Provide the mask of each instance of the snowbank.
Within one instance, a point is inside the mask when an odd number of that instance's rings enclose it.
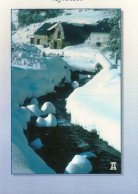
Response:
[[[34,99],[38,97],[54,91],[54,87],[60,83],[64,78],[64,82],[70,82],[70,71],[67,67],[67,63],[59,57],[54,57],[49,60],[42,58],[39,54],[39,50],[36,48],[32,49],[31,50],[32,46],[24,45],[15,45],[15,50],[12,59],[12,119],[12,140],[14,147],[12,155],[12,164],[16,160],[18,167],[20,163],[20,168],[16,168],[14,163],[13,165],[14,167],[12,170],[13,173],[24,172],[24,173],[30,172],[41,173],[56,173],[45,164],[45,163],[28,145],[28,143],[23,131],[27,129],[27,123],[30,119],[30,116],[38,116],[43,112],[38,107],[38,103],[36,99]],[[18,153],[15,151],[18,150],[20,155],[26,160],[25,164],[24,171],[22,169],[22,164],[18,159]],[[31,104],[26,107],[19,107],[19,105],[22,105],[27,98],[32,98]],[[49,115],[46,120],[49,125],[51,124],[53,117]],[[17,61],[21,61],[23,59],[27,61],[27,66]],[[39,67],[37,62],[40,61]]]
[[[54,92],[54,87],[60,83],[64,78],[64,82],[68,84],[71,80],[70,79],[70,70],[66,67],[68,66],[66,62],[59,57],[57,56],[51,57],[49,60],[44,58],[40,56],[40,50],[31,46],[26,45],[22,44],[24,45],[15,45],[15,51],[12,55],[12,99],[17,101],[18,104],[23,104],[23,103],[26,98],[37,97],[44,95],[51,92]],[[25,60],[27,64],[28,65],[22,65],[24,64],[18,62]]]
[[[82,87],[78,88],[75,90],[73,92],[67,99],[67,103],[66,107],[68,113],[71,113],[71,122],[79,125],[86,129],[86,130],[91,131],[96,129],[102,138],[105,140],[112,146],[118,150],[121,150],[121,141],[120,143],[121,137],[121,110],[120,106],[121,102],[120,87],[120,74],[119,70],[115,69],[108,69],[104,68],[106,69],[101,70],[96,76],[85,85]]]
[[[47,166],[45,162],[34,152],[32,148],[28,146],[28,142],[23,132],[23,122],[22,122],[18,119],[17,114],[12,114],[12,173],[36,173],[41,174],[45,173],[47,174],[51,174],[55,173],[51,168]],[[24,117],[23,116],[22,121],[24,121]]]

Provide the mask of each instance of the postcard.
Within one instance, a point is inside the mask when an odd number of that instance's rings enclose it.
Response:
[[[0,89],[1,93],[0,98],[0,140],[1,144],[0,149],[0,187],[2,193],[38,194],[39,193],[61,194],[108,193],[137,193],[138,188],[137,184],[138,166],[137,168],[138,157],[137,153],[138,149],[137,142],[138,137],[137,128],[137,117],[138,113],[137,104],[137,98],[138,94],[137,87],[137,36],[138,32],[137,17],[137,7],[138,3],[134,0],[133,2],[126,0],[115,1],[103,0],[94,1],[88,0],[49,0],[29,1],[7,0],[1,2],[1,6],[0,19],[1,23],[0,42],[0,56],[1,60],[0,73]]]
[[[11,70],[12,76],[12,141],[12,174],[21,173],[52,174],[54,173],[63,174],[121,174],[121,9],[13,9],[11,12],[11,34],[12,66]],[[18,160],[22,157],[25,160]]]

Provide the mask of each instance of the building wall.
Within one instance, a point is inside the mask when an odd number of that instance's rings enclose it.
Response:
[[[48,41],[48,36],[42,35],[34,35],[34,44],[37,45],[37,40],[40,39],[40,45],[44,45],[45,42]]]
[[[56,28],[56,29],[52,37],[52,39],[50,43],[50,48],[53,49],[62,49],[64,45],[63,46],[64,40],[62,38],[60,25],[59,24]]]
[[[60,24],[58,24],[52,38],[52,40],[57,40],[57,39],[61,40],[62,39],[61,34],[61,29],[59,25]],[[58,33],[60,33],[60,37],[58,37]]]

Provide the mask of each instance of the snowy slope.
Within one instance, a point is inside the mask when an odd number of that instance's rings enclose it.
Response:
[[[100,10],[96,11],[92,9],[73,9],[71,10],[65,10],[63,14],[62,15],[55,18],[48,19],[47,22],[55,22],[59,21],[71,23],[86,24],[97,24],[95,23],[99,20],[105,19],[103,18],[108,18],[112,17],[111,14],[110,14],[106,11],[102,11]]]
[[[30,36],[42,25],[43,25],[44,22],[40,23],[32,24],[28,25],[30,26],[19,28],[16,32],[12,37],[12,41],[15,43],[29,43],[30,41]]]

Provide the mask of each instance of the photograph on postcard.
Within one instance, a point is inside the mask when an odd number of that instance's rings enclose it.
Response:
[[[121,160],[122,152],[121,147],[122,143],[121,114],[121,9],[11,9],[11,86],[12,90],[11,107],[11,150],[12,154],[11,161],[11,170],[12,174],[94,174],[121,174]]]

